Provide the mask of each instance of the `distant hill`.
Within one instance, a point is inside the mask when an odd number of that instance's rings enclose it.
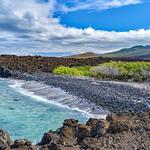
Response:
[[[105,57],[112,58],[119,58],[117,57],[124,58],[128,58],[139,59],[150,60],[150,45],[146,45],[148,46],[136,46],[129,48],[122,49],[118,51],[104,54],[97,54],[92,52],[88,52],[75,55],[67,56],[69,58],[76,58],[80,59],[87,58]]]
[[[100,56],[99,55],[95,53],[91,52],[85,52],[87,53],[83,53],[75,55],[69,56],[69,58],[76,58],[80,59],[83,58],[81,59],[86,58],[92,58]]]
[[[105,57],[112,57],[110,58],[119,57],[130,57],[142,59],[150,59],[150,45],[146,45],[148,46],[137,46],[130,48],[126,48],[116,52],[108,53],[100,55],[100,56]]]

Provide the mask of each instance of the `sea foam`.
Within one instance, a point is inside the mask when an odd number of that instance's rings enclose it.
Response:
[[[89,104],[86,100],[78,98],[78,97],[71,95],[63,90],[59,88],[57,88],[35,81],[31,81],[15,80],[11,80],[9,86],[24,95],[32,97],[35,101],[46,103],[48,103],[59,106],[64,108],[73,110],[78,111],[84,115],[89,118],[106,118],[106,116],[108,113],[108,112],[97,106],[93,103],[91,103]]]

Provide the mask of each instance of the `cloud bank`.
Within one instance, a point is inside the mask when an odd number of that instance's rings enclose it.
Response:
[[[130,5],[141,3],[142,3],[142,0],[71,0],[67,3],[72,6],[67,6],[67,4],[61,4],[60,7],[60,11],[67,12],[75,11],[80,10],[93,10],[91,11],[99,10],[103,10],[107,9],[120,7]]]
[[[126,47],[130,47],[136,45],[146,45],[150,43],[150,30],[145,30],[143,29],[130,31],[126,32],[122,32],[95,30],[93,28],[79,29],[65,26],[61,25],[58,18],[53,18],[53,14],[56,9],[58,5],[57,1],[53,0],[46,2],[39,1],[35,0],[28,0],[24,1],[20,0],[0,0],[0,53],[7,53],[12,54],[10,53],[21,54],[29,54],[37,52],[54,52],[58,51],[69,52],[77,52],[77,53],[81,52],[92,51],[100,53],[116,50]],[[116,5],[120,5],[119,0],[113,0],[109,5],[115,3]],[[128,3],[135,2],[140,2],[137,0],[127,0]],[[108,7],[108,2],[106,4]],[[76,2],[79,0],[75,0]],[[90,0],[87,1],[90,2]]]

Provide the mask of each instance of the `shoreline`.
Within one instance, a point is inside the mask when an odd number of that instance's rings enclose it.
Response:
[[[110,149],[114,150],[119,149],[149,149],[149,141],[150,129],[149,130],[150,113],[149,100],[150,92],[148,87],[148,91],[146,87],[150,85],[141,84],[143,85],[137,87],[138,84],[134,85],[127,83],[120,83],[112,81],[103,81],[92,79],[85,79],[63,76],[57,76],[50,74],[41,73],[32,75],[24,74],[18,74],[7,79],[14,79],[18,81],[24,80],[25,82],[29,80],[30,85],[39,89],[40,85],[51,86],[55,88],[59,88],[63,89],[66,93],[71,94],[74,96],[82,97],[86,96],[86,101],[89,103],[94,102],[96,106],[101,106],[105,105],[108,109],[112,109],[115,114],[111,114],[106,117],[106,119],[94,119],[90,118],[85,124],[81,124],[76,120],[72,119],[68,119],[64,121],[63,126],[55,131],[49,131],[44,133],[43,137],[39,143],[35,144],[28,140],[24,139],[20,139],[13,141],[5,130],[0,129],[0,149],[5,150],[5,149],[18,150],[26,150],[30,149],[35,150],[45,150],[49,149],[60,150],[75,150],[98,149]],[[100,96],[102,99],[100,104],[94,100]],[[131,96],[127,101],[121,101],[121,98],[124,97],[124,98]],[[124,105],[129,107],[128,109],[120,111]],[[106,100],[111,96],[111,102]],[[90,94],[94,92],[95,96]],[[119,92],[116,98],[116,92]],[[140,102],[136,101],[140,99],[142,100]],[[108,95],[102,94],[103,93],[108,93]],[[36,86],[35,82],[39,83]],[[136,108],[140,108],[141,107],[140,111]],[[133,112],[128,112],[132,109]],[[87,99],[90,97],[92,99]],[[120,99],[120,103],[118,103]]]
[[[41,82],[35,81],[30,81],[20,80],[10,79],[10,82],[15,82],[9,87],[11,87],[20,93],[24,95],[29,96],[40,101],[45,103],[49,103],[57,106],[71,110],[80,112],[82,115],[88,118],[106,118],[106,117],[109,113],[103,110],[99,107],[97,107],[94,103],[88,104],[87,103],[84,99],[81,99],[75,96],[73,96],[66,92],[60,88],[56,88],[52,86],[47,85]]]
[[[64,76],[60,76],[47,73],[36,73],[31,75],[24,73],[26,74],[21,74],[15,73],[17,74],[13,74],[12,79],[16,79],[30,81],[37,81],[41,83],[43,83],[49,86],[52,86],[56,88],[60,88],[66,92],[70,94],[79,98],[84,99],[89,103],[93,103],[97,106],[99,106],[106,110],[111,111],[109,112],[119,114],[138,113],[150,111],[150,99],[149,101],[150,93],[150,84],[148,83],[134,83],[111,81],[103,81],[92,78],[83,78]]]

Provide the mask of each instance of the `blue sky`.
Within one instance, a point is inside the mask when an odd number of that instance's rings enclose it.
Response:
[[[43,52],[47,53],[54,52],[66,52],[79,53],[83,52],[92,51],[98,53],[104,53],[121,49],[121,48],[130,47],[137,45],[149,45],[150,41],[150,15],[149,11],[150,7],[150,0],[28,0],[24,1],[20,0],[0,0],[0,53],[17,54],[29,54]]]
[[[149,29],[150,25],[150,12],[149,14],[150,8],[150,3],[141,3],[143,4],[130,5],[117,8],[107,9],[109,10],[98,11],[80,10],[67,13],[58,12],[53,16],[58,17],[60,17],[60,22],[65,25],[68,26],[80,28],[88,28],[89,26],[94,28],[95,29],[100,30],[104,30],[113,31],[111,30],[120,31],[125,31],[139,29],[143,28],[145,29]]]

